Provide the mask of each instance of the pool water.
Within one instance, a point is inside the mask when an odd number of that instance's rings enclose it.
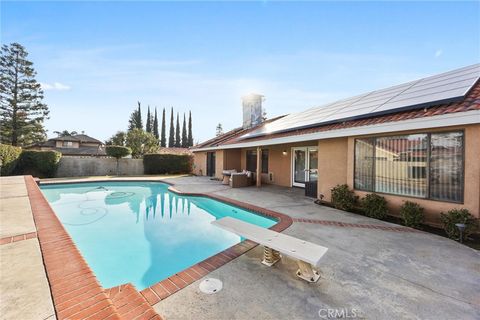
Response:
[[[211,225],[211,221],[229,216],[267,228],[275,224],[275,220],[206,197],[181,196],[167,190],[168,185],[156,182],[103,182],[101,183],[87,183],[48,185],[41,186],[42,191],[60,220],[103,286],[107,288],[130,282],[141,290],[154,284],[240,242],[241,238],[229,232]]]

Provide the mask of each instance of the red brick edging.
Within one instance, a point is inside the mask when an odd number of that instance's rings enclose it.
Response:
[[[155,304],[200,279],[204,276],[245,253],[258,245],[251,240],[245,240],[180,272],[165,279],[145,289],[140,292],[151,305]],[[287,215],[239,201],[209,193],[190,193],[182,192],[176,189],[171,184],[168,190],[177,194],[185,196],[191,196],[206,197],[229,204],[266,216],[276,218],[279,222],[269,229],[279,232],[283,231],[293,223],[293,220]]]
[[[245,240],[180,272],[165,279],[139,292],[147,300],[150,305],[153,305],[191,284],[206,275],[257,246],[257,243],[249,240]],[[154,182],[164,183],[170,185],[168,190],[177,194],[187,196],[191,196],[206,197],[229,204],[266,216],[276,218],[279,222],[269,229],[279,232],[283,231],[293,223],[293,220],[287,215],[239,201],[209,193],[188,193],[182,192],[174,188],[172,183],[160,180],[150,180]],[[62,236],[67,238],[72,246],[70,249],[75,251],[78,255],[88,271],[89,277],[93,278],[112,305],[116,316],[122,316],[115,307],[118,306],[115,300],[115,292],[120,290],[129,285],[133,288],[130,284],[127,284],[104,290],[98,283],[95,277],[73,242],[68,235],[41,192],[36,185],[32,177],[29,177],[35,187],[32,193],[38,192],[42,205],[48,206],[45,210],[49,211],[48,216],[53,218],[63,231]],[[39,226],[37,225],[40,243],[42,244],[42,233],[38,230]],[[30,189],[34,186],[28,186],[29,183],[26,176],[27,187],[30,197]],[[54,184],[69,183],[63,181],[46,184]],[[81,181],[75,183],[99,182],[97,181]],[[63,258],[59,257],[56,262],[61,262]],[[148,180],[138,180],[137,181],[145,182]],[[33,200],[36,206],[37,200]],[[112,181],[123,181],[121,179]],[[48,266],[45,260],[47,268],[48,275]],[[34,211],[34,219],[36,214]]]
[[[2,245],[20,241],[29,239],[36,238],[37,236],[37,232],[33,232],[29,233],[12,236],[6,237],[0,239],[0,245]]]
[[[343,227],[362,228],[371,229],[375,229],[388,231],[401,232],[414,232],[412,233],[422,232],[422,231],[412,228],[401,226],[396,227],[392,226],[385,226],[377,225],[363,224],[347,223],[343,222],[326,220],[308,219],[298,218],[294,218],[293,221],[294,222],[308,223],[325,225]]]
[[[25,182],[36,227],[40,246],[54,304],[57,319],[121,319],[115,307],[101,286],[90,268],[84,259],[36,184],[35,180],[30,176],[25,176]]]

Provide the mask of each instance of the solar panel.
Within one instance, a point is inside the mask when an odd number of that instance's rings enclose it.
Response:
[[[332,123],[364,118],[380,115],[421,108],[462,100],[468,92],[480,77],[480,63],[448,72],[399,85],[371,92],[309,109],[305,111],[291,114],[263,126],[241,137],[248,138],[274,133],[289,131]]]

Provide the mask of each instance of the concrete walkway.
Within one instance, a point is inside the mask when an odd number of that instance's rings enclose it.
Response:
[[[480,319],[480,256],[477,251],[442,237],[421,232],[395,232],[384,230],[340,227],[306,223],[294,223],[285,233],[328,247],[329,251],[323,259],[321,269],[322,278],[315,284],[309,284],[295,277],[296,263],[286,258],[270,269],[260,263],[262,249],[258,247],[207,275],[223,280],[223,291],[213,295],[205,295],[199,291],[197,282],[155,305],[156,311],[168,319],[318,319],[325,318],[328,312],[369,319]],[[372,225],[397,226],[389,223],[317,205],[301,194],[303,190],[273,187],[231,189],[201,176],[168,180],[176,184],[178,190],[196,192],[210,192],[287,214],[294,218],[318,219]]]
[[[55,315],[48,282],[46,276],[39,244],[36,238],[24,239],[20,235],[36,233],[36,228],[34,223],[23,176],[17,177],[0,177],[0,239],[11,237],[17,242],[0,244],[0,319],[55,319]]]

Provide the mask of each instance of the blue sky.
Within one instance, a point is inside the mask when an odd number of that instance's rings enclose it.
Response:
[[[26,47],[38,73],[37,79],[45,86],[45,99],[52,112],[46,126],[51,137],[54,131],[64,129],[82,131],[100,139],[106,139],[118,130],[126,130],[129,115],[139,100],[144,106],[173,108],[180,113],[192,111],[195,142],[213,137],[217,123],[222,123],[225,130],[241,126],[241,96],[250,92],[262,93],[266,96],[265,106],[269,117],[301,110],[345,97],[479,62],[480,54],[480,8],[478,2],[268,2],[95,2],[1,2],[1,43],[19,42]]]

